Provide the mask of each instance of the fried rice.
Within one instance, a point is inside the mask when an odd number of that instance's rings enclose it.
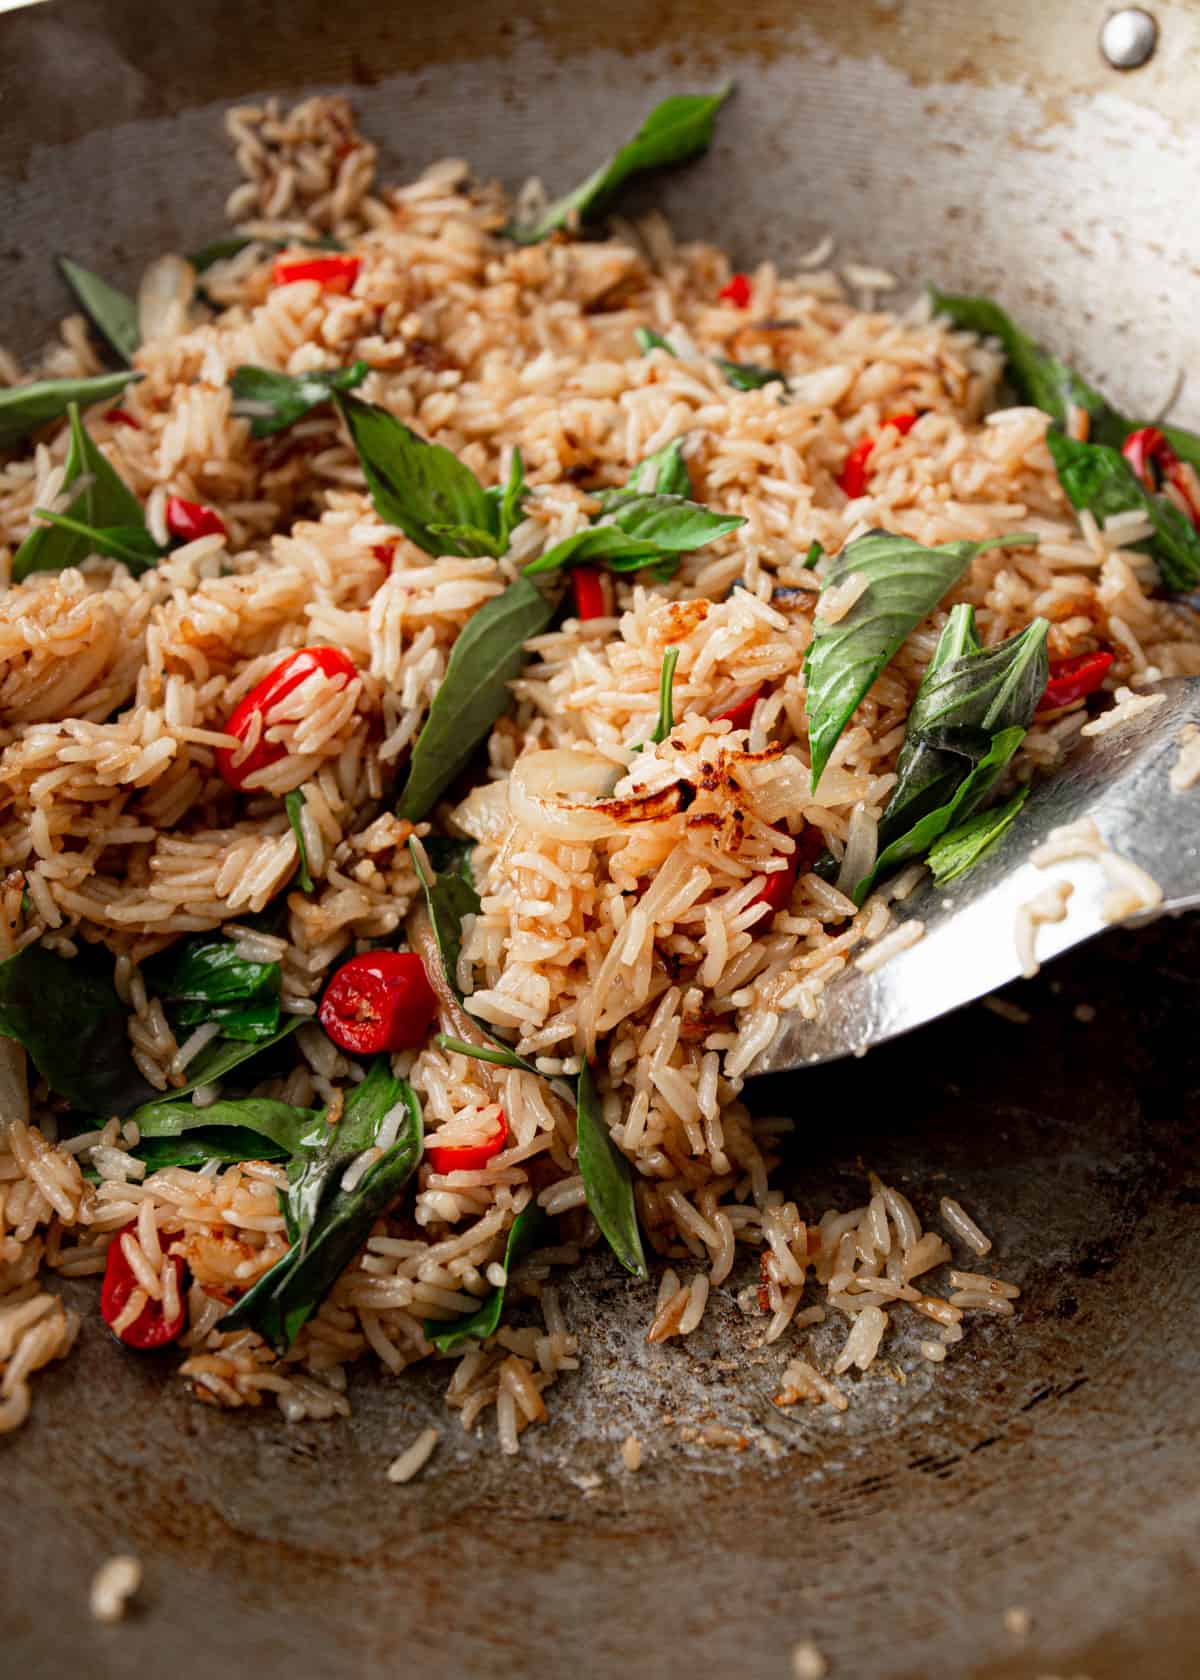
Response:
[[[915,691],[952,604],[969,601],[988,645],[1045,616],[1055,657],[1112,647],[1112,687],[1200,670],[1195,620],[1153,597],[1154,572],[1125,516],[1104,529],[1069,508],[1044,445],[1044,413],[995,407],[1003,366],[996,349],[916,308],[900,315],[862,306],[856,270],[753,271],[753,315],[718,297],[730,267],[716,247],[678,243],[657,214],[597,241],[504,242],[505,194],[448,159],[401,188],[375,185],[375,156],[339,97],[231,110],[226,121],[244,179],[229,198],[230,220],[256,240],[341,239],[362,256],[348,296],[304,280],[276,287],[261,243],[205,270],[206,309],[167,320],[140,350],[122,413],[90,411],[87,427],[164,539],[168,495],[216,507],[227,531],[181,545],[138,578],[99,556],[0,594],[0,924],[5,956],[38,942],[63,957],[96,947],[111,961],[137,1068],[157,1091],[179,1090],[199,1045],[177,1035],[140,968],[180,935],[216,929],[252,960],[281,963],[283,1012],[300,1020],[292,1068],[257,1091],[301,1108],[338,1104],[364,1073],[313,1021],[323,981],[353,951],[400,941],[420,890],[408,842],[437,833],[470,837],[480,912],[468,920],[456,976],[473,1014],[537,1070],[495,1066],[432,1043],[392,1060],[421,1098],[427,1142],[477,1139],[502,1109],[509,1137],[483,1169],[438,1173],[426,1156],[407,1202],[383,1218],[283,1358],[253,1331],[216,1328],[227,1307],[287,1252],[283,1165],[255,1160],[148,1171],[130,1122],[67,1137],[61,1107],[5,1042],[5,1131],[0,1147],[0,1431],[25,1419],[32,1372],[69,1352],[79,1321],[45,1280],[99,1275],[120,1230],[144,1301],[161,1300],[186,1261],[182,1375],[203,1401],[236,1408],[274,1397],[288,1419],[345,1414],[347,1367],[368,1358],[394,1373],[433,1353],[428,1325],[474,1311],[494,1284],[514,1217],[536,1200],[558,1228],[507,1280],[513,1320],[453,1357],[445,1399],[470,1429],[491,1411],[501,1449],[545,1416],[545,1391],[580,1359],[553,1277],[598,1241],[579,1168],[569,1080],[594,1058],[605,1126],[633,1169],[640,1228],[667,1269],[646,1326],[654,1342],[692,1334],[745,1244],[760,1252],[760,1276],[742,1300],[761,1340],[789,1339],[780,1403],[846,1404],[841,1372],[869,1366],[902,1310],[934,1320],[924,1357],[941,1363],[967,1312],[1006,1310],[1011,1291],[926,1292],[953,1253],[897,1190],[872,1180],[858,1209],[818,1211],[770,1188],[787,1125],[753,1118],[741,1099],[746,1072],[788,1010],[815,1015],[827,981],[887,936],[905,876],[883,884],[860,907],[812,868],[814,836],[835,856],[884,810]],[[638,460],[681,436],[697,500],[745,520],[661,583],[617,576],[611,616],[565,619],[534,640],[478,774],[417,825],[393,814],[393,792],[464,626],[534,555],[586,525],[596,485],[620,485]],[[360,393],[451,450],[486,484],[502,483],[518,448],[533,491],[505,558],[430,557],[380,520],[338,416],[326,406],[263,442],[234,411],[228,379],[245,362],[294,374],[363,359],[371,371]],[[871,688],[811,793],[803,665],[821,585],[803,559],[814,541],[831,554],[870,526],[933,544],[1030,531],[1038,543],[984,552]],[[358,675],[317,680],[271,723],[287,750],[236,800],[214,768],[231,710],[288,652],[317,642],[348,653]],[[0,467],[0,567],[62,488],[68,434],[58,426]],[[618,813],[600,831],[542,797],[566,750],[610,767]],[[1078,706],[1029,730],[1015,772],[1024,780],[1053,765],[1088,719]],[[847,452],[899,409],[920,411],[911,430],[880,433],[868,493],[849,502],[837,482]],[[101,369],[81,317],[68,319],[37,372],[75,378]],[[828,1313],[845,1316],[846,1347],[827,1376],[804,1358],[806,1329]],[[732,389],[712,357],[768,362],[790,388]],[[789,903],[765,921],[758,892],[800,846],[804,862]],[[666,650],[676,649],[673,729],[651,743]],[[297,789],[313,895],[296,889],[297,840],[280,797]],[[969,1254],[987,1240],[956,1202],[944,1232]],[[638,351],[636,328],[669,332],[677,354]],[[253,920],[284,893],[287,919],[274,934]],[[719,717],[750,694],[758,698],[745,728]]]

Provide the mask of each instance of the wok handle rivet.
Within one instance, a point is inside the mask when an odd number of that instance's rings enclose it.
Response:
[[[1131,70],[1142,66],[1152,57],[1158,41],[1158,26],[1153,16],[1141,8],[1129,7],[1110,14],[1100,31],[1100,49],[1108,64],[1118,70]]]

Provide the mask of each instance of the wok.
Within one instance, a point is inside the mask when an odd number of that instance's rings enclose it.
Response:
[[[552,1419],[506,1461],[450,1423],[424,1475],[397,1489],[383,1467],[440,1408],[444,1371],[352,1376],[353,1420],[286,1427],[276,1413],[221,1415],[190,1401],[166,1364],[121,1353],[92,1311],[74,1358],[38,1379],[32,1423],[2,1444],[3,1649],[25,1676],[333,1675],[788,1674],[791,1644],[812,1638],[838,1677],[1191,1676],[1200,1671],[1200,1491],[1196,1478],[1200,1160],[1192,1118],[1200,1085],[1195,922],[1111,935],[1008,994],[1032,1014],[1024,1027],[976,1007],[866,1059],[759,1084],[753,1102],[799,1121],[783,1177],[813,1210],[858,1194],[864,1158],[919,1199],[957,1194],[995,1238],[1002,1271],[1024,1287],[1018,1324],[977,1328],[941,1369],[906,1360],[868,1372],[845,1415],[809,1414],[771,1457],[754,1408],[775,1366],[758,1364],[730,1290],[686,1347],[646,1348],[647,1295],[598,1256],[564,1290],[585,1369],[555,1390]],[[1121,77],[1098,54],[1103,4],[892,0],[841,8],[797,0],[500,4],[334,8],[304,0],[191,0],[187,6],[53,2],[0,19],[3,338],[31,349],[67,304],[51,265],[59,249],[128,284],[149,254],[211,238],[233,176],[216,118],[230,99],[348,89],[392,179],[450,152],[514,183],[535,170],[557,188],[573,182],[665,92],[739,81],[709,157],[647,189],[688,234],[722,241],[743,261],[794,256],[832,228],[842,256],[996,295],[1133,412],[1152,412],[1198,351],[1200,228],[1193,213],[1199,13],[1193,5],[1157,4],[1160,44],[1149,66]],[[115,1629],[88,1620],[87,1582],[103,1558],[128,1548],[145,1560],[142,1608]],[[695,1432],[714,1421],[747,1438],[745,1450],[704,1448]],[[647,1452],[637,1475],[618,1470],[618,1443],[633,1431]],[[1023,1645],[1003,1625],[1010,1606],[1029,1610],[1034,1631]]]

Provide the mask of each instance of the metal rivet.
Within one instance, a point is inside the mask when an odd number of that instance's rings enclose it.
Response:
[[[1104,57],[1113,68],[1121,70],[1135,69],[1146,63],[1154,53],[1158,37],[1158,27],[1154,18],[1141,8],[1126,8],[1110,15],[1102,27],[1100,38],[1100,46]]]

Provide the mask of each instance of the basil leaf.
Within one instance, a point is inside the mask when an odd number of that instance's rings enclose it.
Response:
[[[693,486],[682,453],[685,436],[674,439],[635,464],[624,485],[603,490],[599,495],[602,513],[613,512],[638,495],[655,494],[679,497],[690,500]]]
[[[213,1021],[221,1022],[224,1037],[256,1043],[275,1037],[280,1021],[281,972],[279,963],[250,962],[239,956],[232,941],[196,935],[145,963],[142,973],[150,990],[163,999],[172,1010],[177,1027],[189,1028]]]
[[[674,554],[693,551],[737,529],[746,522],[742,516],[720,514],[678,495],[636,493],[612,502],[601,523],[592,525],[560,542],[523,568],[525,577],[558,570],[565,564],[600,558],[612,572],[639,570],[653,560],[670,562]]]
[[[990,547],[1031,543],[1037,539],[1023,533],[976,543],[958,541],[929,548],[905,537],[874,529],[848,544],[835,559],[824,581],[823,591],[838,586],[856,572],[867,576],[868,587],[845,615],[833,625],[816,616],[813,637],[805,660],[811,759],[811,787],[815,791],[836,742],[859,703],[908,636],[961,577],[975,555]]]
[[[235,1069],[268,1052],[292,1034],[302,1022],[299,1016],[290,1016],[269,1038],[244,1041],[223,1037],[206,1046],[188,1065],[189,1081],[171,1094],[175,1097],[186,1096],[199,1087],[219,1082]],[[130,1117],[138,1121],[138,1111],[134,1110]]]
[[[450,1052],[499,1066],[536,1072],[537,1070],[513,1051],[499,1046],[491,1047],[475,1045],[439,1032],[435,1041],[442,1048]]]
[[[444,446],[428,442],[383,408],[343,394],[336,398],[367,480],[375,510],[385,522],[401,530],[412,541],[431,555],[469,555],[481,552],[467,537],[439,539],[438,532],[479,530],[488,534],[489,543],[499,535],[498,509],[472,471]]]
[[[296,878],[302,891],[310,895],[314,892],[314,884],[309,869],[307,847],[303,832],[301,817],[305,801],[303,793],[300,789],[294,789],[286,794],[284,803],[296,843],[298,856],[298,865]]]
[[[404,1081],[395,1080],[383,1070],[388,1090],[364,1091],[367,1080],[350,1097],[340,1130],[344,1135],[350,1125],[362,1149],[368,1148],[381,1120],[397,1101],[406,1104],[406,1119],[398,1139],[348,1192],[327,1175],[309,1225],[298,1241],[218,1323],[222,1330],[251,1326],[279,1353],[285,1353],[369,1235],[374,1223],[394,1204],[419,1162],[422,1146],[421,1110],[415,1094]],[[351,1103],[363,1110],[351,1120]]]
[[[427,528],[432,537],[443,539],[438,549],[439,553],[461,552],[479,556],[502,557],[506,548],[497,536],[474,525],[434,523]]]
[[[425,1320],[424,1335],[440,1353],[448,1354],[470,1340],[484,1341],[496,1331],[500,1321],[508,1282],[493,1288],[476,1311],[455,1321],[449,1327],[442,1321]],[[531,1202],[516,1215],[509,1229],[503,1263],[507,1281],[526,1256],[544,1242],[551,1232],[551,1221],[536,1202]]]
[[[473,888],[474,884],[471,863],[475,847],[474,840],[434,835],[427,835],[422,843],[432,865],[438,876],[449,875],[458,876]]]
[[[365,1078],[348,1092],[340,1121],[332,1127],[323,1119],[320,1130],[311,1134],[307,1148],[294,1150],[287,1197],[290,1229],[297,1233],[296,1239],[304,1246],[319,1214],[322,1201],[354,1160],[372,1145],[384,1118],[403,1097],[402,1084],[391,1075],[389,1058],[383,1055],[374,1060]]]
[[[144,1138],[130,1153],[146,1165],[147,1175],[169,1168],[200,1169],[213,1160],[233,1164],[249,1160],[282,1161],[287,1159],[285,1151],[268,1140],[260,1139],[253,1147],[249,1140],[252,1135],[238,1129],[214,1127],[174,1137]]]
[[[1085,410],[1089,418],[1089,437],[1098,442],[1121,445],[1132,424],[1110,407],[1105,398],[1066,364],[1051,354],[1016,326],[1004,310],[992,300],[982,297],[947,293],[930,286],[929,295],[936,313],[948,317],[955,326],[997,339],[1006,353],[1008,381],[1021,399],[1051,415],[1061,427],[1067,425],[1072,408]]]
[[[666,337],[656,331],[639,325],[635,330],[634,336],[639,349],[644,356],[654,349],[661,349],[673,357],[677,357],[677,353]]]
[[[87,552],[115,559],[124,563],[135,577],[151,567],[168,551],[159,545],[145,526],[127,526],[96,528],[85,523],[40,507],[34,507],[33,517],[84,540]]]
[[[632,1274],[644,1280],[648,1275],[637,1218],[631,1165],[612,1138],[604,1121],[589,1062],[584,1061],[577,1083],[577,1160],[589,1209],[618,1260]]]
[[[928,858],[935,887],[941,888],[956,879],[974,864],[990,846],[994,844],[1015,820],[1029,792],[1028,786],[1022,788],[1002,806],[983,812],[942,835],[931,849]]]
[[[650,169],[683,162],[706,150],[710,143],[717,111],[733,89],[728,84],[712,95],[680,95],[663,100],[647,117],[633,140],[624,146],[573,191],[558,199],[531,222],[510,224],[503,232],[520,244],[536,243],[572,219],[583,221],[600,210],[630,177]]]
[[[64,277],[92,322],[118,356],[129,364],[141,343],[138,309],[135,301],[86,268],[64,257],[59,257],[59,265]]]
[[[399,815],[415,822],[421,820],[470,759],[510,701],[509,685],[523,667],[525,642],[545,629],[554,615],[554,605],[523,575],[471,617],[454,643],[446,670],[413,750],[407,783],[399,805]]]
[[[59,570],[74,566],[92,551],[92,532],[119,527],[145,527],[143,508],[87,432],[74,401],[69,406],[70,440],[63,484],[64,493],[80,483],[68,506],[69,517],[88,530],[84,535],[56,524],[34,527],[19,547],[12,561],[12,582],[21,582],[34,571]],[[147,561],[137,567],[138,571],[146,569]]]
[[[674,728],[673,699],[673,681],[679,654],[678,647],[671,647],[664,656],[660,678],[660,692],[658,721],[650,739],[656,744],[663,742]]]
[[[490,487],[483,492],[495,511],[494,526],[497,536],[499,556],[507,553],[512,533],[523,517],[523,506],[527,491],[523,461],[519,448],[513,448],[508,479],[503,486]]]
[[[1200,582],[1200,533],[1181,509],[1165,495],[1147,492],[1119,450],[1099,444],[1081,443],[1051,429],[1045,438],[1063,488],[1075,508],[1092,512],[1100,524],[1115,513],[1136,509],[1147,514],[1154,527],[1154,536],[1134,546],[1153,554],[1167,588],[1184,591]]]
[[[854,899],[860,904],[876,880],[897,865],[925,854],[938,838],[957,823],[964,822],[979,808],[1014,756],[1036,711],[1048,677],[1047,620],[1036,619],[1022,631],[993,648],[981,649],[975,633],[973,608],[960,603],[951,614],[910,710],[905,739],[897,764],[898,780],[879,825],[880,851],[872,872],[855,888]]]
[[[743,363],[717,357],[714,363],[725,376],[730,385],[741,392],[762,388],[773,382],[782,382],[786,388],[786,376],[779,370],[752,363]]]
[[[0,1035],[20,1042],[49,1088],[80,1111],[102,1117],[123,1116],[156,1093],[139,1072],[130,1052],[127,1030],[128,1010],[113,985],[111,960],[86,947],[75,958],[65,959],[34,943],[0,964]]]
[[[362,384],[369,372],[368,363],[360,360],[345,368],[312,371],[294,376],[247,364],[237,367],[230,380],[234,415],[251,419],[250,434],[257,438],[273,435],[299,420],[315,408],[330,401],[336,393],[349,391]]]
[[[447,982],[468,1016],[493,1044],[494,1049],[471,1045],[448,1035],[438,1035],[438,1041],[444,1048],[481,1060],[534,1073],[538,1072],[532,1063],[522,1058],[488,1026],[471,1015],[467,1001],[458,984],[457,975],[462,946],[462,921],[467,914],[479,914],[481,902],[472,881],[461,874],[439,874],[431,881],[424,872],[415,845],[410,840],[410,851],[417,876],[422,888]]]
[[[143,377],[131,371],[123,370],[87,378],[46,380],[0,389],[0,449],[9,449],[33,431],[66,415],[73,403],[85,407],[119,397],[128,385]]]
[[[239,1160],[284,1159],[321,1146],[326,1130],[322,1111],[298,1108],[272,1099],[252,1097],[217,1101],[205,1107],[197,1107],[188,1100],[164,1099],[141,1106],[137,1121],[142,1139],[132,1152],[142,1159],[142,1142],[185,1139],[199,1153],[214,1130],[221,1134],[221,1142],[228,1144],[234,1135],[241,1139]]]

